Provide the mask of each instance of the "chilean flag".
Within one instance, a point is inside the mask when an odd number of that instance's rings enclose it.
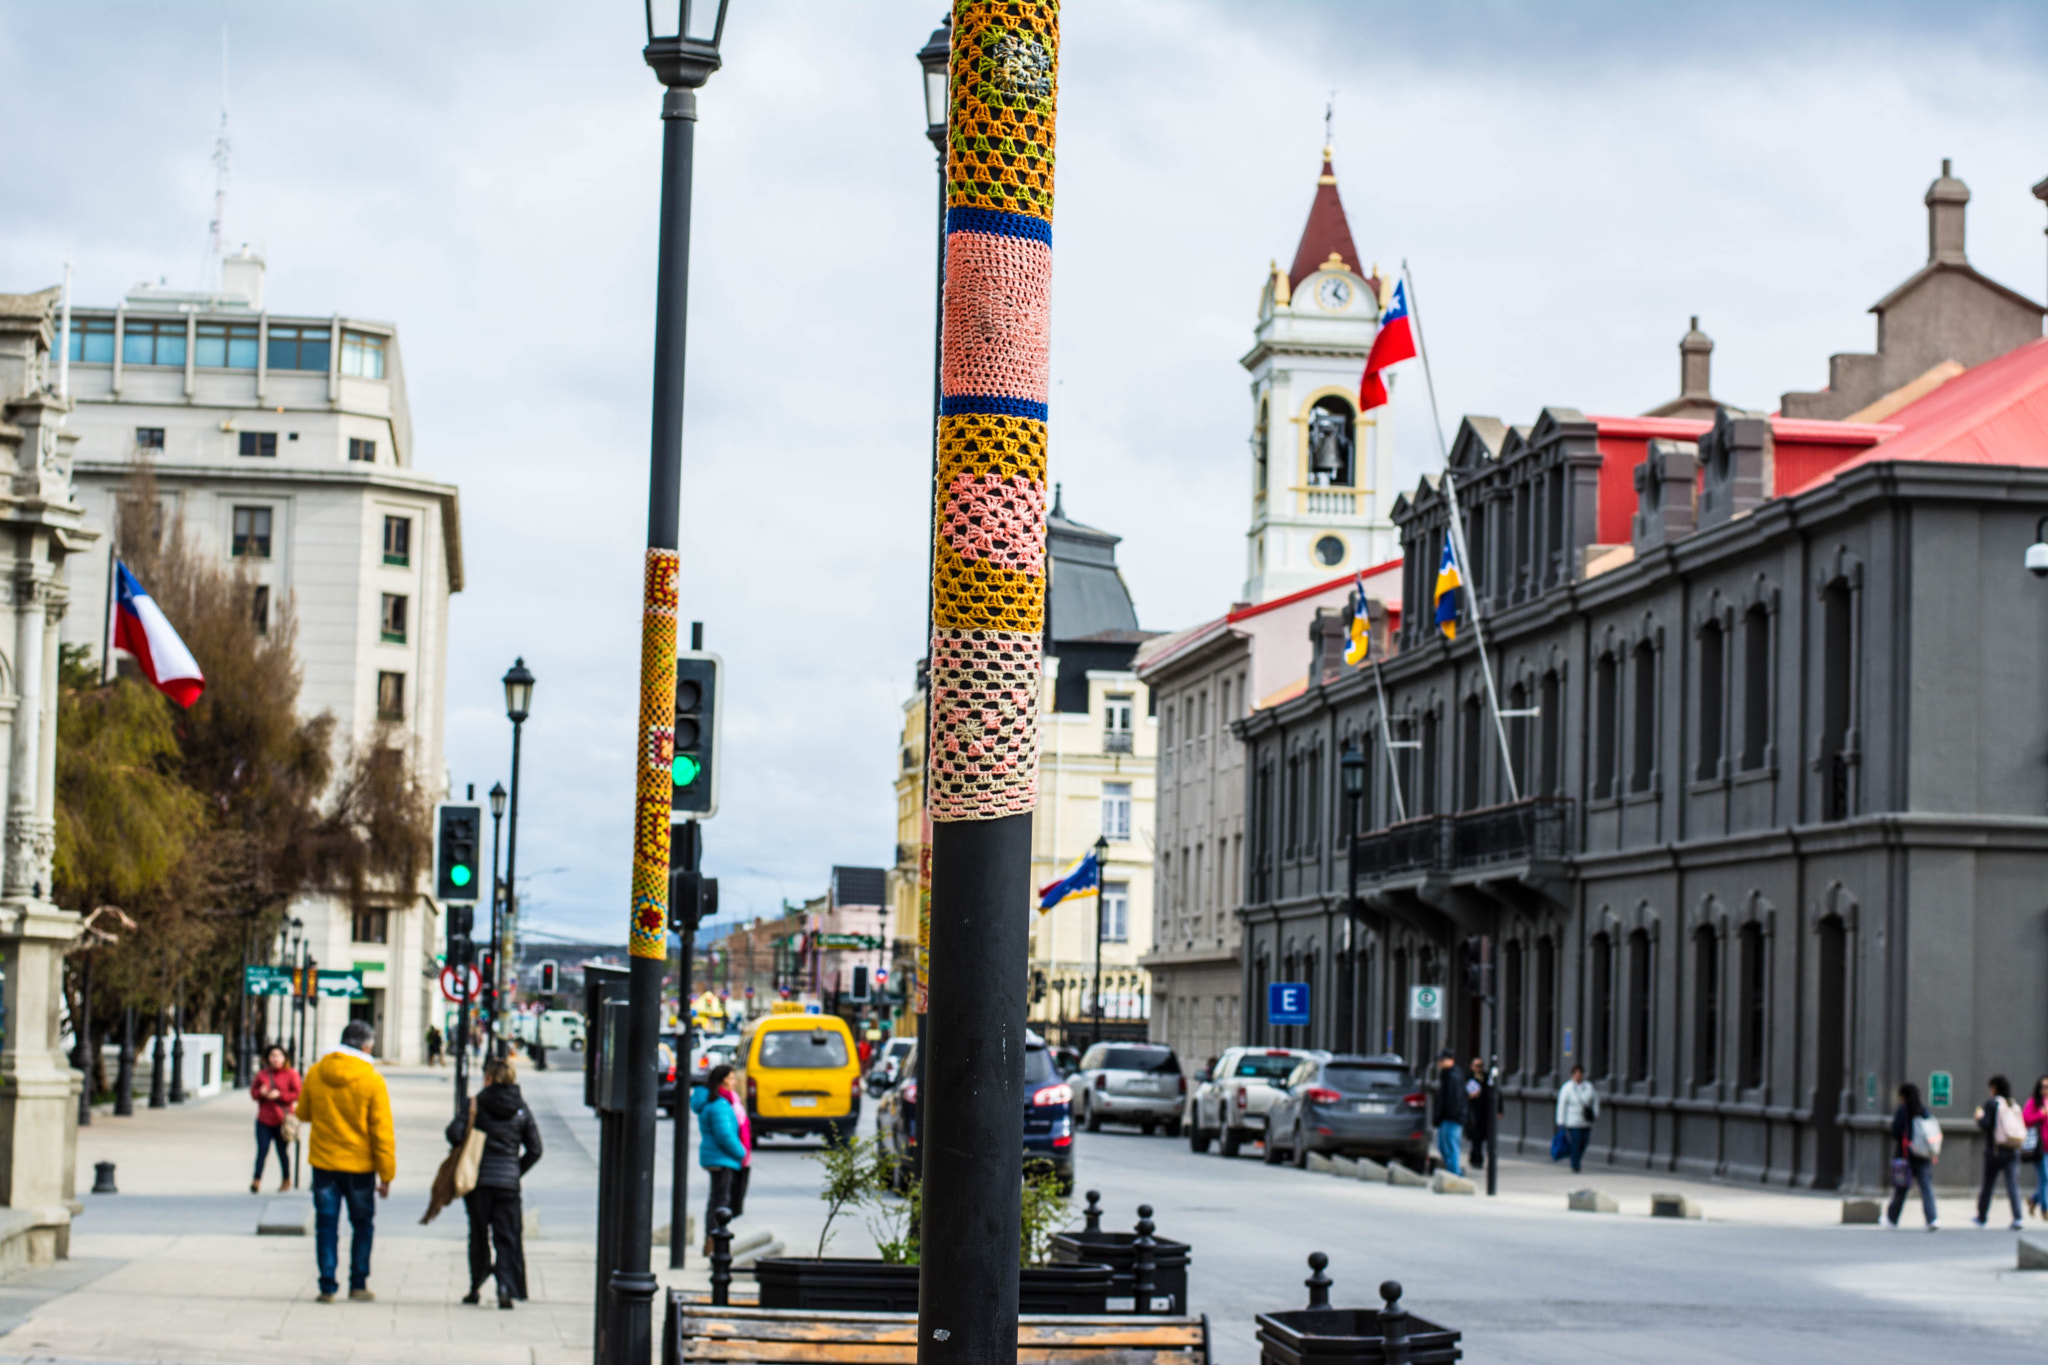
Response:
[[[1382,315],[1361,382],[1360,395],[1360,411],[1368,411],[1389,403],[1389,395],[1379,373],[1394,364],[1416,356],[1404,281],[1396,283],[1390,304]]]
[[[117,591],[114,646],[132,655],[151,684],[181,707],[189,708],[204,690],[204,679],[195,659],[160,609],[125,566],[116,561]]]

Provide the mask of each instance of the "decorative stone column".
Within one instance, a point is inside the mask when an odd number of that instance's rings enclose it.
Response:
[[[76,1109],[81,1080],[62,1049],[62,956],[79,934],[79,917],[51,902],[59,623],[66,607],[64,560],[96,540],[71,492],[73,438],[61,430],[70,404],[51,389],[57,290],[32,295],[0,296],[0,469],[8,477],[0,502],[0,707],[9,716],[5,749],[4,871],[0,871],[0,1206],[0,1273],[67,1256],[76,1164]]]

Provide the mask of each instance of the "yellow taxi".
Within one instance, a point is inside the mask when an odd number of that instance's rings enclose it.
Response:
[[[838,1016],[810,1013],[798,1002],[776,1002],[769,1013],[749,1021],[743,1028],[735,1063],[742,1076],[745,1101],[753,1135],[758,1138],[772,1133],[819,1134],[841,1141],[853,1137],[860,1117],[861,1073],[852,1032]]]

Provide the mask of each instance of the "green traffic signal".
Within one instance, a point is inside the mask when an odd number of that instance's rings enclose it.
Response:
[[[696,780],[702,770],[702,765],[696,757],[686,754],[676,754],[672,764],[672,776],[674,785],[679,788],[689,787]]]
[[[472,879],[472,873],[467,866],[458,864],[450,869],[449,878],[457,887],[466,887]]]

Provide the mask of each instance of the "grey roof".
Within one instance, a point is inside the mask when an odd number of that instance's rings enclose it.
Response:
[[[887,905],[886,872],[883,868],[834,866],[831,871],[831,903],[834,907],[851,906],[882,906]]]
[[[1074,521],[1065,516],[1062,498],[1057,495],[1048,522],[1048,551],[1050,574],[1047,636],[1054,641],[1075,641],[1112,632],[1136,632],[1139,626],[1131,596],[1116,565],[1115,548],[1121,537]]]

